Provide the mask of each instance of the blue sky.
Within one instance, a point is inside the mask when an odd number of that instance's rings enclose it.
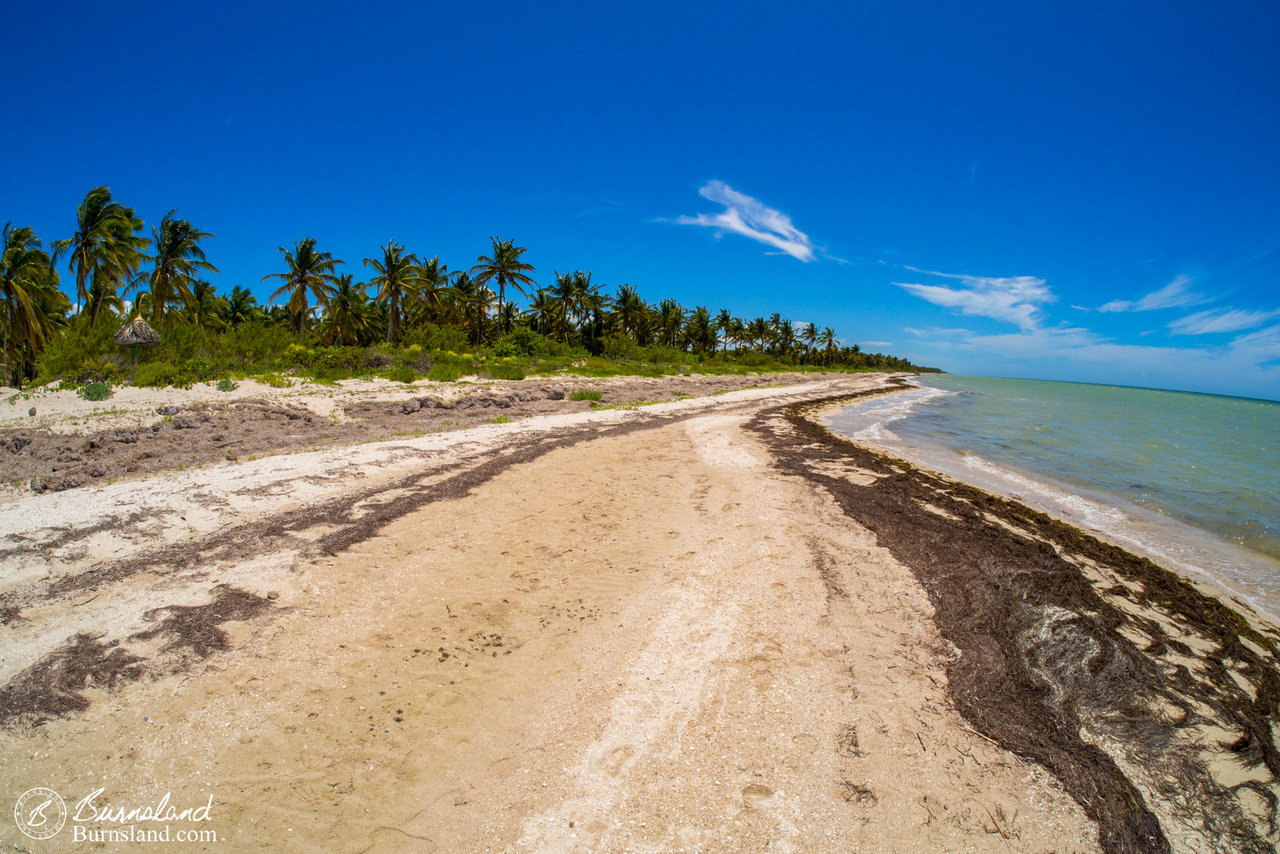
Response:
[[[71,234],[75,207],[89,188],[104,183],[152,225],[170,208],[217,237],[207,246],[220,290],[241,283],[266,296],[260,277],[280,269],[279,247],[311,234],[362,279],[362,260],[392,237],[455,268],[469,267],[494,235],[517,240],[545,285],[557,270],[590,269],[595,282],[635,284],[650,301],[667,296],[748,317],[771,313],[835,328],[844,340],[957,372],[1133,384],[1280,398],[1280,4],[1259,2],[912,3],[668,4],[368,4],[22,4],[6,11],[6,65],[12,102],[4,126],[0,219],[33,225],[47,242]]]

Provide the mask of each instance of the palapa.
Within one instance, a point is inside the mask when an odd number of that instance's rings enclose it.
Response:
[[[161,344],[161,337],[158,332],[142,319],[139,315],[121,329],[113,339],[116,344],[122,346],[133,346],[136,362],[139,348],[153,348]]]

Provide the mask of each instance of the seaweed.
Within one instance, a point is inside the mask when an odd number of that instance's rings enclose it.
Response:
[[[1099,842],[1106,851],[1170,851],[1170,843],[1142,791],[1191,828],[1242,852],[1274,850],[1239,797],[1250,791],[1263,806],[1268,835],[1275,837],[1280,759],[1273,732],[1280,703],[1280,673],[1275,636],[1256,628],[1242,615],[1174,573],[1025,506],[940,477],[837,436],[805,416],[811,411],[864,396],[857,394],[764,410],[749,425],[772,450],[777,468],[826,489],[848,517],[875,533],[879,544],[913,572],[930,597],[939,633],[962,652],[948,667],[950,700],[970,725],[1005,748],[1048,769],[1099,826]],[[1209,769],[1210,754],[1229,750],[1253,778],[1231,787],[1218,782]],[[833,475],[843,465],[878,474],[872,482]],[[1218,728],[1234,735],[1230,744],[1204,744],[1204,735]]]
[[[142,660],[123,649],[117,641],[104,644],[99,637],[81,633],[74,636],[61,648],[45,657],[0,688],[0,727],[9,727],[20,722],[39,726],[54,718],[63,717],[88,709],[89,703],[83,692],[91,686],[110,690],[120,681],[132,681],[143,673]]]

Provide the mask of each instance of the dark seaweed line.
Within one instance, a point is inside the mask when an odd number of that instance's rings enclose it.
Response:
[[[912,570],[931,598],[939,632],[962,652],[948,668],[950,699],[970,724],[1002,746],[1047,768],[1099,826],[1100,845],[1107,851],[1169,851],[1169,842],[1141,793],[1109,755],[1080,737],[1082,724],[1102,728],[1167,777],[1159,796],[1187,803],[1209,830],[1238,851],[1273,851],[1240,807],[1236,792],[1217,785],[1200,758],[1177,737],[1195,723],[1214,723],[1241,735],[1230,747],[1246,767],[1264,766],[1274,781],[1280,770],[1271,728],[1280,699],[1280,676],[1274,640],[1253,629],[1242,616],[1173,573],[1024,506],[933,475],[861,447],[811,421],[805,414],[867,395],[859,394],[776,407],[759,413],[749,426],[772,450],[777,468],[827,489],[847,516],[872,531],[895,558]],[[1141,649],[1116,630],[1136,621],[1110,603],[1064,553],[1097,562],[1138,587],[1104,592],[1163,610],[1176,625],[1217,643],[1219,652],[1198,679],[1184,667],[1161,666],[1157,657],[1171,649],[1183,655],[1192,650],[1167,636],[1155,621],[1135,622],[1151,641]],[[813,462],[852,464],[881,476],[864,487],[815,470]],[[1275,795],[1265,784],[1245,783],[1235,788],[1256,792],[1271,808],[1271,835],[1275,835]],[[1252,698],[1235,683],[1223,662],[1232,661],[1256,693]],[[1180,719],[1170,722],[1152,709],[1154,699],[1180,710]],[[1024,537],[986,519],[987,513],[1032,534]],[[926,502],[962,520],[957,522],[923,509]],[[1242,636],[1269,653],[1260,656],[1242,642]],[[780,418],[795,434],[774,427]],[[1045,614],[1066,615],[1054,623]]]

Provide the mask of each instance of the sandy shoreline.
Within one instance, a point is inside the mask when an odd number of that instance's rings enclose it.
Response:
[[[885,376],[831,377],[803,385],[739,390],[637,408],[531,414],[519,421],[154,473],[115,483],[16,497],[0,506],[0,666],[4,804],[35,785],[57,789],[70,804],[99,787],[114,805],[150,803],[165,792],[186,806],[211,799],[212,849],[387,851],[1032,850],[1266,850],[1276,841],[1272,694],[1280,690],[1274,634],[1221,611],[1210,614],[1230,635],[1187,615],[1214,606],[1147,567],[998,501],[987,503],[911,469],[830,441],[795,405],[889,388]],[[0,838],[38,851],[67,849],[25,838],[6,820]],[[1034,570],[1055,584],[1017,587]],[[1150,772],[1176,772],[1180,794]],[[1128,685],[1126,698],[1089,687]]]
[[[1186,576],[1214,596],[1231,599],[1242,608],[1280,625],[1280,597],[1270,585],[1280,574],[1280,561],[1231,542],[1169,515],[1086,486],[1066,482],[1047,474],[999,464],[971,453],[958,453],[944,446],[932,446],[904,442],[882,419],[868,427],[855,406],[852,424],[843,406],[836,406],[821,414],[821,422],[830,429],[880,453],[908,460],[919,467],[1027,505]],[[889,415],[888,422],[900,417],[901,407]],[[915,393],[930,387],[913,382]]]

